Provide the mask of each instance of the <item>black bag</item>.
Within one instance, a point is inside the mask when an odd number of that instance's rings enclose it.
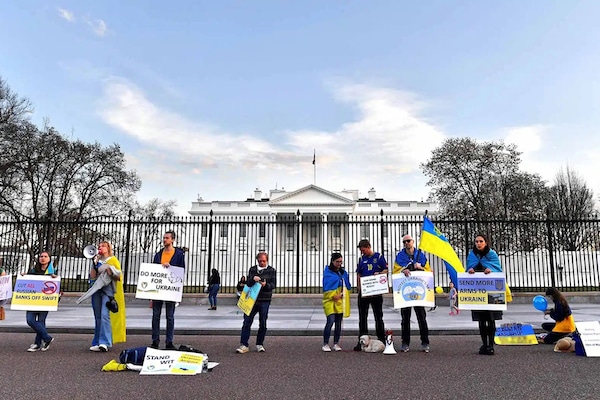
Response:
[[[114,297],[109,297],[109,299],[106,303],[106,307],[113,313],[117,313],[118,311],[118,304]]]

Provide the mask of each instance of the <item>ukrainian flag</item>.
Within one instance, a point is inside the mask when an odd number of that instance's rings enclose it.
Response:
[[[423,227],[421,232],[421,236],[419,244],[419,248],[424,251],[428,252],[441,258],[444,262],[447,270],[454,285],[458,288],[457,272],[466,272],[459,258],[447,239],[443,235],[426,216],[424,216]]]

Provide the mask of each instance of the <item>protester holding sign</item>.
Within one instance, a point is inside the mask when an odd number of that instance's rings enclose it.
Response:
[[[333,348],[336,352],[343,350],[339,345],[341,333],[342,318],[350,316],[350,297],[348,292],[351,288],[348,274],[342,266],[343,261],[342,254],[335,252],[332,253],[330,263],[325,267],[323,277],[323,307],[327,319],[323,335],[323,345],[322,350],[326,352],[331,352],[329,341],[331,334],[331,328],[335,324]]]
[[[54,338],[49,335],[46,328],[46,319],[49,311],[26,311],[26,319],[27,323],[36,333],[35,342],[28,347],[27,352],[34,352],[39,350],[43,351],[47,351]],[[50,275],[54,278],[56,278],[55,269],[50,259],[50,254],[46,251],[42,251],[39,255],[35,266],[28,271],[28,274],[35,275]]]
[[[256,340],[256,352],[265,352],[264,343],[267,330],[267,323],[268,313],[273,292],[277,285],[276,274],[276,270],[268,264],[268,253],[261,252],[256,255],[257,265],[251,267],[248,273],[246,285],[248,288],[252,288],[259,284],[261,288],[253,307],[248,315],[244,314],[243,324],[241,332],[240,346],[236,350],[237,353],[243,354],[249,352],[249,342],[251,327],[253,323],[255,315],[259,313],[259,327]]]
[[[104,286],[99,290],[92,294],[92,304],[95,320],[94,336],[89,350],[96,352],[107,352],[111,348],[113,343],[126,342],[126,322],[125,307],[123,285],[121,278],[121,266],[119,260],[113,255],[112,246],[109,242],[104,241],[99,243],[98,248],[98,253],[94,260],[94,264],[90,271],[90,276],[92,284],[98,279],[102,279],[103,274],[110,276],[112,280],[111,284]],[[115,301],[117,305],[117,312],[111,312],[108,306],[113,307]]]
[[[388,271],[387,263],[383,255],[372,250],[370,242],[366,239],[362,239],[357,246],[362,254],[359,260],[356,271],[357,275],[357,282],[359,289],[358,299],[359,317],[359,338],[363,335],[368,335],[368,327],[367,322],[369,306],[372,308],[375,320],[377,338],[383,342],[386,340],[383,318],[383,294],[362,297],[361,285],[360,281],[362,277],[382,274],[387,275]],[[362,351],[360,340],[354,348],[355,351]]]
[[[153,300],[152,305],[153,312],[152,319],[152,341],[151,348],[158,349],[160,341],[160,320],[163,303],[165,304],[166,316],[166,345],[165,349],[170,350],[175,350],[176,348],[173,343],[174,337],[174,317],[176,302],[172,301]],[[163,236],[163,243],[164,247],[154,255],[153,263],[160,264],[165,268],[169,268],[172,266],[185,268],[185,255],[184,251],[173,246],[176,236],[175,231],[167,231]]]
[[[475,244],[467,258],[467,271],[469,274],[480,273],[488,274],[492,272],[502,272],[502,268],[497,253],[489,247],[488,239],[484,235],[480,234],[475,237]],[[495,321],[502,319],[502,311],[472,310],[472,321],[479,321],[479,329],[483,344],[480,348],[479,354],[484,355],[494,355],[494,338],[496,330],[496,326]]]
[[[542,323],[542,328],[550,333],[543,337],[543,343],[548,344],[554,344],[560,339],[574,332],[575,330],[575,324],[569,304],[563,294],[554,287],[549,287],[546,291],[546,296],[550,296],[554,303],[554,307],[545,311],[544,314],[549,316],[557,322],[553,323]]]
[[[407,234],[402,239],[404,248],[397,254],[394,265],[394,274],[399,273],[403,273],[406,277],[410,276],[411,271],[431,271],[429,263],[423,252],[415,248],[413,238]],[[402,341],[401,352],[408,352],[410,343],[410,323],[412,308],[414,308],[419,327],[422,351],[428,353],[430,350],[425,306],[409,307],[401,308],[401,312],[402,320],[401,324],[402,330]]]

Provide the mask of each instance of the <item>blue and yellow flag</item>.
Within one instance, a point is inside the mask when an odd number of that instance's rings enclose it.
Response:
[[[466,272],[459,258],[447,239],[443,235],[426,216],[424,216],[423,227],[421,232],[421,236],[419,244],[419,248],[424,251],[428,252],[441,258],[444,262],[447,270],[451,280],[458,289],[457,272]]]

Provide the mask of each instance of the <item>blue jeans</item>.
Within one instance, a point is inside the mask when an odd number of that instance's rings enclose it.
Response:
[[[173,343],[174,333],[174,322],[175,302],[170,301],[152,300],[153,307],[152,326],[152,341],[160,342],[160,320],[162,309],[163,303],[165,304],[166,314],[166,343]]]
[[[214,285],[210,285],[209,294],[208,296],[211,307],[216,307],[217,305],[217,295],[220,288],[220,284],[212,284]]]
[[[248,346],[248,343],[250,336],[251,327],[253,323],[256,313],[259,313],[259,327],[256,342],[257,345],[263,345],[267,330],[267,324],[268,312],[270,304],[270,301],[262,302],[256,302],[249,316],[244,314],[243,324],[241,334],[241,339],[240,341],[242,345]]]
[[[334,344],[338,344],[341,336],[341,329],[343,314],[339,313],[340,314],[331,314],[327,316],[327,319],[323,334],[324,344],[328,344],[330,337],[331,333],[331,329],[335,322],[334,337]]]
[[[35,344],[41,347],[42,341],[49,342],[52,338],[48,333],[46,329],[45,322],[48,312],[46,311],[26,311],[26,319],[27,323],[36,333]]]
[[[112,348],[112,330],[110,318],[110,311],[105,305],[108,300],[109,302],[109,296],[101,290],[92,294],[92,306],[94,313],[95,320],[94,335],[92,342],[92,346],[96,346],[102,344]]]

